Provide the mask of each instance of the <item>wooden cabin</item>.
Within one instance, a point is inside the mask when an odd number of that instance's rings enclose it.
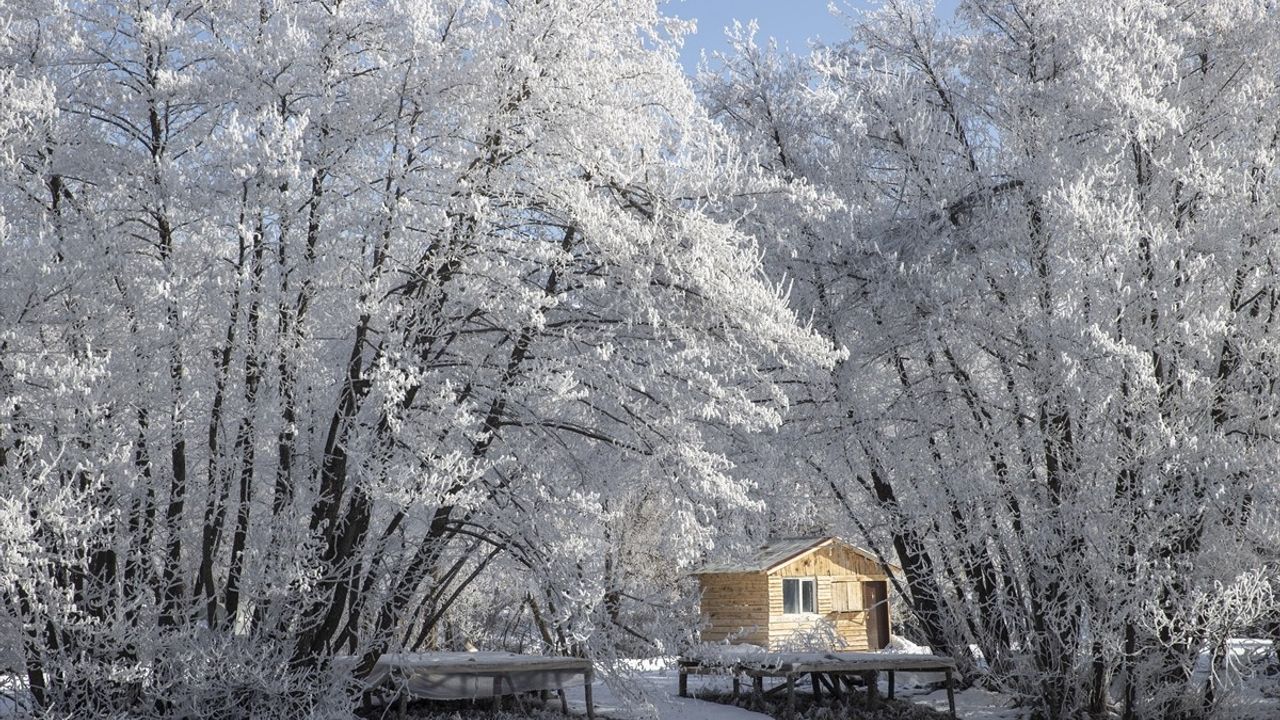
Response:
[[[701,585],[701,607],[705,625],[701,635],[703,642],[751,643],[776,651],[795,646],[799,637],[810,634],[825,620],[845,645],[833,649],[849,651],[879,650],[888,644],[890,632],[888,570],[873,554],[834,537],[803,537],[772,540],[747,556],[710,564],[695,573]]]

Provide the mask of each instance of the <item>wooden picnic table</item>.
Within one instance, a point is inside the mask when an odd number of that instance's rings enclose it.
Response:
[[[384,687],[399,693],[401,707],[410,695],[436,699],[463,699],[481,697],[492,697],[496,706],[501,709],[504,696],[517,695],[524,692],[538,692],[545,697],[548,691],[557,690],[563,711],[569,712],[563,688],[566,677],[582,675],[588,720],[595,719],[592,689],[594,667],[590,660],[572,657],[527,655],[504,652],[427,652],[415,653],[384,654],[378,660],[366,680],[371,687]]]
[[[782,678],[786,684],[773,690],[786,689],[788,713],[794,713],[796,679],[806,675],[810,676],[815,695],[820,697],[824,681],[828,690],[838,697],[842,693],[841,683],[852,689],[850,675],[862,675],[867,682],[868,699],[873,701],[875,696],[874,673],[885,671],[888,677],[888,696],[891,700],[895,694],[895,675],[899,672],[935,672],[944,673],[950,716],[956,718],[954,690],[955,661],[949,658],[928,654],[867,652],[839,653],[810,652],[798,653],[780,653],[760,652],[704,657],[682,657],[679,661],[679,695],[688,697],[688,674],[708,674],[733,675],[735,696],[740,692],[740,676],[751,677],[755,694],[763,696],[763,678]]]

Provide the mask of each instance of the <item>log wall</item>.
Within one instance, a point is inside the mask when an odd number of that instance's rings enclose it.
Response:
[[[699,577],[702,591],[701,606],[705,624],[700,636],[704,642],[718,642],[728,639],[738,642],[767,646],[769,642],[768,634],[769,622],[769,592],[768,577],[763,573],[706,574]]]

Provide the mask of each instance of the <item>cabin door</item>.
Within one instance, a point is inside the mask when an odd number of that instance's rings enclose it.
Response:
[[[871,650],[879,650],[887,646],[890,634],[887,595],[887,583],[883,581],[867,581],[862,583],[863,589],[863,605],[867,613],[867,637],[868,645]]]

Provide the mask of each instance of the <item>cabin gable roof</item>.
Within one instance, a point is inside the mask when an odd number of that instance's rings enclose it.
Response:
[[[881,560],[871,553],[848,543],[834,536],[809,536],[771,539],[747,555],[709,563],[692,574],[701,575],[741,573],[770,573],[810,553],[832,544],[838,544],[879,564]]]

